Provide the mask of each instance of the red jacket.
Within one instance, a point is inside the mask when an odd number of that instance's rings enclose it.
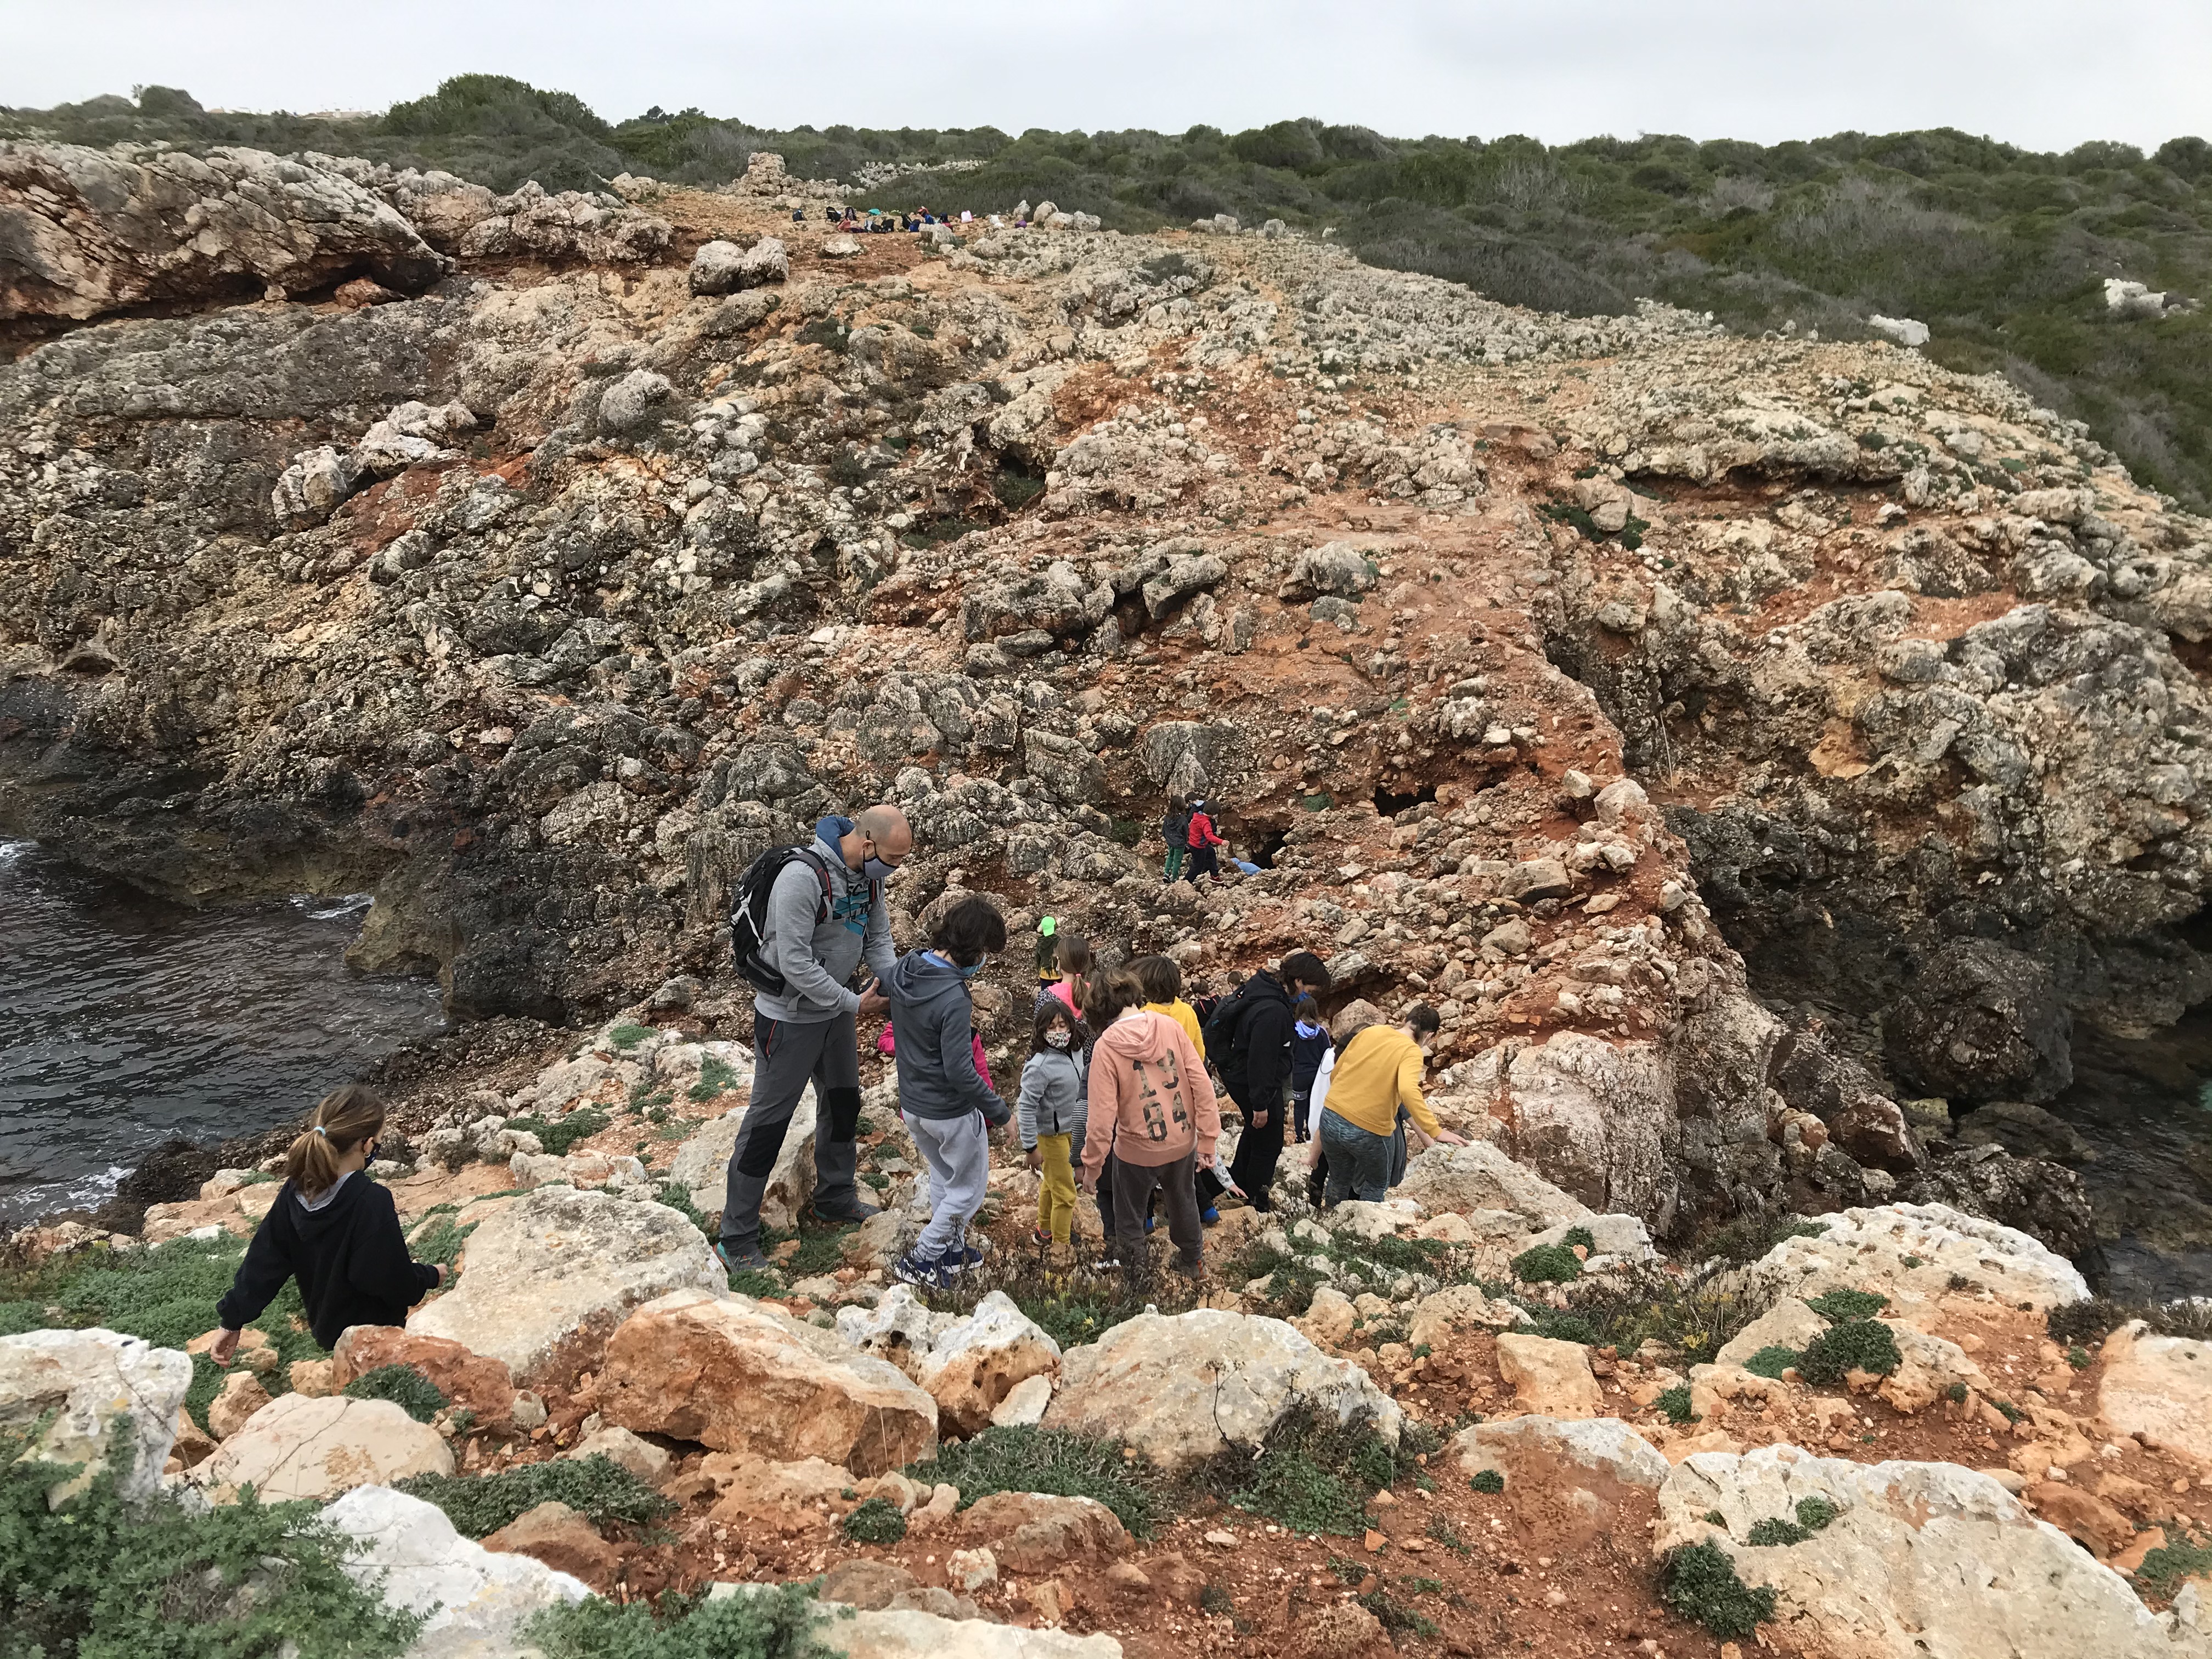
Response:
[[[1225,844],[1225,840],[1216,834],[1209,815],[1201,812],[1194,814],[1191,820],[1188,840],[1188,846],[1194,849]]]

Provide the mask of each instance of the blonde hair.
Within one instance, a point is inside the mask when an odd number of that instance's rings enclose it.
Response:
[[[362,1085],[346,1085],[325,1096],[316,1109],[311,1127],[295,1140],[286,1157],[284,1174],[300,1194],[313,1200],[329,1189],[339,1179],[339,1161],[356,1147],[380,1134],[385,1122],[386,1104],[374,1091]]]

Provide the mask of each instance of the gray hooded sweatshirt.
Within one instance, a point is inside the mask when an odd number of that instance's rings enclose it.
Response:
[[[880,887],[871,904],[871,884],[863,875],[848,868],[838,842],[853,827],[848,818],[831,817],[819,820],[812,851],[828,868],[831,901],[818,926],[815,918],[823,909],[823,884],[811,863],[795,858],[780,872],[770,891],[763,951],[784,976],[787,989],[780,997],[756,992],[756,1012],[764,1018],[797,1024],[818,1024],[858,1010],[860,994],[847,984],[863,959],[878,979],[888,975],[896,959]]]
[[[972,1036],[973,1006],[965,980],[957,969],[930,951],[914,951],[898,958],[884,979],[894,1034],[900,1111],[907,1116],[950,1121],[978,1111],[994,1127],[1008,1121],[1011,1111],[976,1069]]]

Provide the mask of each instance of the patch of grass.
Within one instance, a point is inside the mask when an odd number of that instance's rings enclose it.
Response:
[[[708,1054],[702,1059],[699,1079],[687,1090],[687,1097],[694,1102],[703,1103],[736,1088],[742,1080],[733,1067],[719,1055]]]
[[[1677,1350],[1689,1364],[1708,1362],[1763,1310],[1724,1283],[1726,1269],[1708,1266],[1684,1276],[1654,1262],[1575,1283],[1565,1290],[1570,1312],[1595,1333],[1594,1346],[1612,1346],[1623,1354],[1635,1353],[1648,1340]],[[1534,1310],[1532,1315],[1540,1321],[1544,1310]]]
[[[1810,1537],[1810,1532],[1789,1519],[1766,1518],[1755,1522],[1749,1531],[1747,1541],[1753,1546],[1761,1547],[1793,1545],[1802,1542]]]
[[[1740,1218],[1711,1233],[1697,1247],[1699,1256],[1734,1267],[1746,1266],[1762,1258],[1778,1244],[1792,1238],[1821,1237],[1827,1231],[1826,1224],[1788,1213]]]
[[[1802,1376],[1816,1387],[1832,1387],[1852,1370],[1885,1376],[1897,1370],[1902,1357],[1890,1328],[1872,1320],[1848,1320],[1834,1324],[1811,1342],[1804,1352],[1798,1367]]]
[[[1390,1484],[1397,1474],[1397,1455],[1365,1422],[1344,1425],[1310,1411],[1291,1415],[1272,1432],[1257,1459],[1236,1448],[1222,1453],[1193,1477],[1193,1483],[1233,1506],[1262,1516],[1298,1534],[1357,1536],[1366,1529],[1365,1504],[1374,1492]]]
[[[2069,1365],[2075,1370],[2087,1370],[2094,1362],[2094,1358],[2084,1347],[2074,1346],[2068,1350],[2065,1358]]]
[[[1505,1479],[1501,1472],[1495,1470],[1482,1470],[1472,1476],[1469,1482],[1471,1489],[1476,1492],[1489,1495],[1502,1493],[1505,1488]]]
[[[608,1127],[612,1120],[605,1110],[590,1105],[578,1108],[560,1118],[549,1120],[532,1115],[507,1119],[506,1127],[536,1134],[545,1153],[564,1157],[574,1145]]]
[[[458,1262],[466,1241],[481,1223],[457,1225],[451,1214],[435,1216],[409,1242],[410,1255],[417,1261],[441,1266],[447,1268],[448,1288],[458,1272]]]
[[[1832,1323],[1872,1319],[1888,1306],[1888,1297],[1874,1292],[1838,1289],[1807,1300],[1807,1305],[1821,1316]]]
[[[1002,1492],[1036,1492],[1054,1496],[1090,1498],[1110,1510],[1134,1538],[1150,1538],[1168,1506],[1165,1485],[1146,1459],[1128,1456],[1121,1442],[1029,1425],[993,1426],[967,1440],[941,1446],[934,1461],[914,1466],[908,1472],[919,1480],[954,1484],[959,1490],[963,1510],[988,1494]]]
[[[2065,1346],[2087,1347],[2100,1342],[2110,1332],[2136,1320],[2142,1320],[2149,1334],[2212,1340],[2212,1300],[2186,1298],[2162,1304],[2124,1303],[2100,1297],[2051,1308],[2046,1314],[2046,1328],[2052,1340]]]
[[[546,1609],[532,1620],[527,1638],[548,1659],[834,1659],[838,1650],[824,1644],[814,1632],[825,1617],[850,1618],[851,1608],[830,1608],[814,1601],[814,1584],[809,1583],[744,1586],[744,1593],[716,1600],[670,1593],[653,1602],[641,1600],[622,1604],[595,1597]]]
[[[602,1454],[584,1459],[568,1459],[520,1466],[481,1477],[422,1474],[397,1482],[398,1489],[437,1505],[463,1535],[477,1540],[500,1529],[541,1502],[557,1501],[582,1514],[596,1526],[619,1525],[640,1528],[675,1513],[675,1504]]]
[[[2138,1583],[2148,1584],[2160,1595],[2171,1594],[2182,1581],[2212,1572],[2212,1534],[2192,1534],[2178,1528],[2169,1534],[2167,1543],[2148,1553],[2136,1577]]]
[[[1761,1348],[1744,1363],[1743,1369],[1751,1374],[1774,1380],[1781,1380],[1785,1370],[1798,1365],[1802,1358],[1801,1352],[1777,1345],[1769,1345]]]
[[[411,1644],[423,1620],[391,1608],[347,1576],[343,1565],[359,1546],[326,1527],[312,1503],[263,1504],[248,1494],[232,1504],[198,1510],[161,1489],[143,1501],[126,1502],[118,1494],[115,1472],[103,1469],[58,1509],[49,1509],[46,1492],[79,1469],[24,1458],[31,1437],[0,1431],[0,1653],[23,1659],[148,1656],[149,1659],[259,1659],[284,1649],[303,1659],[395,1659]]]
[[[1965,1384],[1960,1382],[1954,1382],[1944,1390],[1944,1397],[1953,1404],[1964,1404],[1968,1392]]]
[[[1582,1261],[1564,1244],[1534,1246],[1511,1259],[1510,1269],[1517,1281],[1528,1284],[1570,1283],[1582,1277]]]
[[[1704,1625],[1714,1636],[1727,1640],[1753,1636],[1759,1623],[1772,1619],[1778,1593],[1771,1587],[1749,1588],[1743,1584],[1729,1556],[1718,1547],[1709,1542],[1683,1547],[1671,1553],[1662,1572],[1662,1595],[1671,1608],[1684,1618]]]
[[[1680,1425],[1701,1420],[1698,1415],[1692,1410],[1690,1389],[1685,1383],[1662,1391],[1654,1403],[1668,1418],[1671,1423]]]
[[[354,1379],[342,1390],[347,1397],[362,1400],[386,1400],[400,1406],[415,1422],[428,1424],[450,1403],[448,1397],[423,1375],[410,1365],[396,1364],[382,1366]]]
[[[1820,1531],[1832,1522],[1842,1511],[1830,1500],[1817,1495],[1800,1499],[1795,1507],[1798,1524],[1809,1533]]]
[[[661,1181],[656,1188],[656,1201],[679,1212],[704,1235],[711,1239],[715,1236],[709,1230],[706,1218],[693,1204],[689,1188],[681,1183],[672,1181]]]
[[[1596,1247],[1594,1234],[1586,1227],[1577,1226],[1570,1229],[1564,1236],[1560,1243],[1571,1249],[1578,1245],[1587,1250],[1595,1251]]]
[[[1327,1560],[1327,1568],[1345,1585],[1356,1585],[1364,1581],[1370,1570],[1364,1562],[1332,1554]]]
[[[1589,1320],[1578,1314],[1547,1310],[1534,1313],[1515,1329],[1516,1334],[1534,1334],[1552,1340],[1572,1342],[1590,1346],[1603,1346],[1601,1336],[1597,1328]]]
[[[1386,1630],[1395,1635],[1401,1632],[1423,1638],[1437,1635],[1439,1627],[1417,1610],[1396,1600],[1379,1588],[1355,1598],[1359,1604],[1373,1613]]]
[[[860,1543],[886,1545],[899,1542],[908,1533],[908,1519],[897,1505],[881,1497],[866,1498],[841,1519],[840,1528],[847,1538]]]
[[[630,1052],[655,1034],[653,1028],[634,1022],[626,1021],[613,1027],[609,1033],[608,1041],[616,1050],[622,1053]]]

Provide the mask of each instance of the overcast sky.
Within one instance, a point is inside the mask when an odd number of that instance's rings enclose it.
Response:
[[[1367,125],[1395,136],[1533,134],[1551,142],[1649,131],[1761,141],[1945,125],[2039,149],[2063,149],[2095,137],[2151,147],[2181,132],[2212,135],[2212,0],[1342,0],[1236,5],[1216,0],[654,0],[644,5],[553,0],[404,0],[329,8],[258,0],[0,0],[0,103],[40,107],[151,82],[184,87],[211,107],[371,110],[425,92],[450,73],[493,70],[577,94],[609,119],[691,105],[761,125],[1183,129],[1200,121],[1232,131],[1299,114]]]

